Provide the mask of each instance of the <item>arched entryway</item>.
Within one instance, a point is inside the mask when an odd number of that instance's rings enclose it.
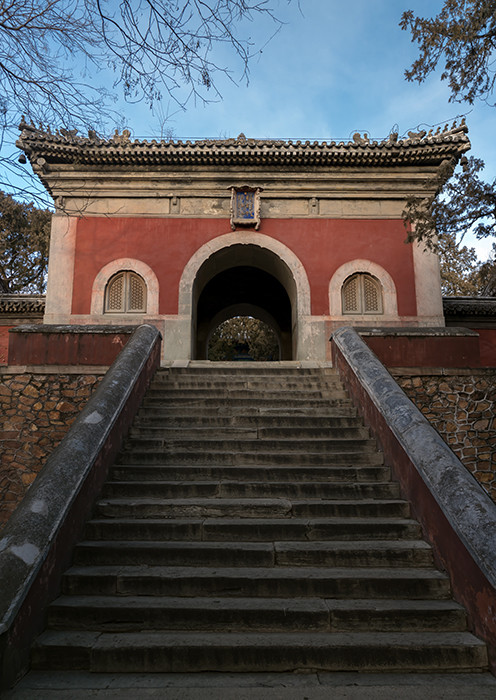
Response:
[[[266,322],[274,331],[278,339],[280,350],[280,359],[292,359],[292,318],[291,301],[285,288],[275,276],[254,265],[236,265],[216,274],[204,285],[199,294],[193,292],[197,296],[196,313],[196,342],[194,355],[196,359],[206,359],[208,342],[210,335],[220,323],[235,316],[252,316]],[[216,261],[212,259],[213,268],[214,270]],[[231,252],[238,258],[236,251]]]
[[[209,335],[220,322],[237,315],[253,315],[272,327],[281,342],[281,359],[301,359],[302,331],[310,315],[310,288],[306,273],[300,261],[287,246],[267,236],[253,232],[238,232],[220,236],[203,245],[190,259],[182,274],[179,291],[179,325],[173,339],[177,349],[181,336],[185,339],[186,323],[189,330],[189,358],[200,359],[205,357]]]
[[[237,315],[249,315],[268,323],[274,330],[279,340],[281,360],[293,359],[293,343],[292,338],[293,316],[291,297],[295,298],[296,293],[293,279],[284,263],[272,252],[256,246],[232,245],[215,253],[206,260],[198,271],[193,287],[193,359],[206,359],[209,336],[222,321]]]

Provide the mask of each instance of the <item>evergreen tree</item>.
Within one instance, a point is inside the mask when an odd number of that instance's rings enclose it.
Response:
[[[29,204],[16,202],[10,195],[0,192],[0,278],[4,292],[42,293],[45,289],[48,260],[51,215],[50,211],[36,208],[33,203]]]
[[[402,29],[411,31],[412,41],[418,44],[419,56],[405,74],[408,80],[422,82],[441,65],[441,80],[447,81],[451,93],[450,100],[472,104],[478,99],[494,106],[496,43],[496,0],[446,0],[439,14],[432,18],[416,17],[411,9],[403,13],[400,24]],[[481,159],[473,158],[464,159],[451,180],[443,184],[453,171],[453,163],[444,163],[434,183],[439,193],[432,203],[414,197],[408,201],[404,214],[405,220],[415,225],[410,237],[424,241],[433,247],[436,233],[441,239],[454,233],[459,237],[471,229],[479,238],[496,234],[496,181],[486,182],[480,177],[485,164]]]

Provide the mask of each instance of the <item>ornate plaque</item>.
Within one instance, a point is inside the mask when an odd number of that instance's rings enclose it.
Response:
[[[236,187],[231,187],[231,227],[233,231],[238,226],[253,226],[257,231],[260,225],[260,193],[263,188],[256,188],[248,186]]]

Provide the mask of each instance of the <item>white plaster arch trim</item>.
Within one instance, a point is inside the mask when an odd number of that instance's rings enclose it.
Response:
[[[98,273],[95,278],[93,285],[91,299],[91,315],[103,315],[105,288],[110,278],[115,274],[123,270],[130,270],[141,276],[145,282],[147,289],[147,306],[146,315],[157,315],[159,308],[159,285],[158,280],[153,270],[145,263],[136,259],[124,258],[119,258],[105,265]]]
[[[368,273],[378,279],[382,286],[383,300],[383,313],[379,318],[398,319],[397,302],[397,294],[395,285],[393,280],[389,273],[379,265],[371,261],[363,259],[356,259],[343,264],[339,267],[331,278],[329,285],[329,311],[332,318],[336,318],[351,319],[349,314],[343,315],[342,310],[341,290],[344,282],[349,276],[361,272]],[[370,319],[370,314],[367,314],[365,318]]]
[[[296,286],[296,313],[298,317],[310,315],[310,287],[307,274],[301,262],[292,250],[282,243],[268,236],[257,233],[243,233],[237,232],[222,235],[206,243],[195,252],[184,268],[179,285],[179,315],[192,316],[192,302],[193,286],[199,270],[205,261],[220,250],[236,245],[248,245],[257,246],[273,253],[286,264],[292,275]]]

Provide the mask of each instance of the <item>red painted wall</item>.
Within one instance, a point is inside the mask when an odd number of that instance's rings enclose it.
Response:
[[[9,329],[13,326],[0,326],[0,365],[8,365],[8,358],[9,336]]]
[[[466,337],[462,336],[446,337],[427,336],[423,337],[393,336],[364,336],[363,339],[383,364],[388,367],[449,367],[462,368],[479,367],[481,363],[480,358],[479,339],[476,335]]]
[[[160,284],[159,314],[176,314],[178,310],[178,290],[180,278],[185,265],[198,248],[212,239],[231,232],[229,220],[214,219],[108,218],[92,218],[79,219],[76,240],[76,253],[72,313],[77,314],[89,314],[93,281],[103,266],[116,259],[127,257],[141,260],[154,270]],[[312,314],[325,315],[329,314],[328,287],[333,273],[344,263],[357,258],[363,258],[373,261],[388,271],[396,284],[399,316],[416,315],[415,286],[412,247],[404,243],[405,232],[402,220],[270,219],[263,220],[259,232],[272,237],[289,247],[301,261],[307,272],[311,288]]]
[[[81,365],[110,366],[131,337],[131,331],[127,332],[92,333],[89,329],[88,333],[57,333],[53,332],[47,333],[41,330],[37,332],[22,333],[16,332],[10,333],[9,352],[9,365]]]
[[[479,334],[480,352],[481,366],[486,367],[496,367],[496,329],[474,329]]]

